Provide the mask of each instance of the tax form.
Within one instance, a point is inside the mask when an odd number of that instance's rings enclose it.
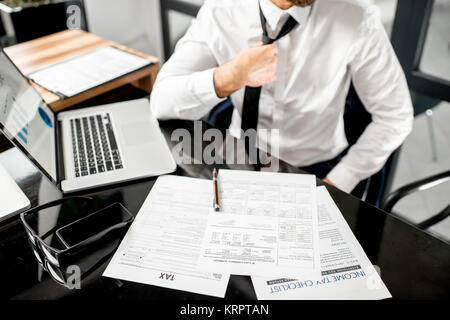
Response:
[[[170,176],[159,177],[123,240],[104,273],[103,276],[186,291],[213,296],[224,297],[229,279],[229,275],[198,271],[197,267],[201,244],[209,215],[212,210],[212,188],[211,181],[184,177]]]
[[[57,94],[67,97],[71,97],[78,94],[139,69],[151,64],[151,61],[111,46],[105,46],[82,55],[71,58],[34,72],[28,75],[28,78],[43,87]]]
[[[390,298],[391,295],[355,237],[325,187],[317,187],[317,194],[321,264],[321,277],[302,277],[295,279],[284,278],[272,279],[257,277],[251,277],[258,300],[293,300],[326,299],[332,300],[347,299],[372,300]]]
[[[316,181],[315,176],[283,173],[241,171],[235,170],[220,170],[218,176],[220,212],[211,213],[202,248],[199,266],[202,270],[215,270],[222,273],[229,274],[271,276],[303,276],[320,274],[318,229],[317,230],[317,209],[315,197]]]

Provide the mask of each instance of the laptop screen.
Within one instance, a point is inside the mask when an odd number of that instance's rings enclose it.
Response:
[[[44,170],[55,181],[57,180],[56,173],[55,135],[54,127],[55,125],[53,112],[49,109],[35,89],[30,85],[24,77],[12,63],[2,50],[0,56],[0,127],[7,137],[19,144],[22,150]]]

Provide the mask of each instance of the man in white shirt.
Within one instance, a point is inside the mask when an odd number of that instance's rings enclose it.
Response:
[[[390,155],[404,140],[412,128],[413,110],[405,77],[374,6],[366,1],[344,0],[207,0],[185,36],[180,40],[173,55],[164,65],[156,81],[151,98],[151,110],[160,119],[178,118],[195,120],[201,118],[226,97],[230,97],[234,107],[230,133],[239,138],[241,128],[243,103],[246,87],[262,87],[259,103],[258,129],[279,129],[279,153],[282,160],[299,167],[304,167],[336,159],[349,146],[344,131],[343,115],[346,97],[352,82],[365,107],[372,117],[372,121],[358,140],[323,179],[349,193],[358,183],[380,170]],[[273,44],[262,45],[260,9],[265,18],[268,37],[275,39],[291,16],[298,24],[294,29]]]

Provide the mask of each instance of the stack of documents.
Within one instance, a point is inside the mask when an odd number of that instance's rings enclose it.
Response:
[[[219,196],[221,209],[218,213],[212,210],[213,189],[211,181],[177,176],[163,176],[158,179],[128,232],[106,270],[104,276],[214,296],[224,297],[230,274],[251,276],[258,299],[383,299],[391,296],[342,216],[325,187],[316,187],[315,176],[278,173],[229,170],[219,170]]]
[[[29,79],[64,98],[71,97],[86,91],[152,64],[149,60],[110,46],[105,46],[87,53],[60,62],[34,72],[28,75]]]

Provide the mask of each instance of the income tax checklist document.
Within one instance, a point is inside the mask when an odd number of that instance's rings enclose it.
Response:
[[[390,293],[358,242],[332,198],[325,187],[317,187],[317,197],[321,263],[321,275],[317,277],[275,278],[251,277],[258,300],[312,300],[318,299],[339,300],[348,300],[352,299],[365,300],[385,299],[391,297]]]
[[[135,220],[131,226],[103,275],[107,277],[191,292],[224,298],[230,275],[219,274],[214,271],[197,271],[201,246],[209,215],[212,210],[212,185],[210,180],[198,179],[168,175],[159,177],[137,215]]]
[[[220,211],[211,213],[206,228],[198,266],[203,270],[214,270],[219,273],[230,274],[273,277],[320,276],[320,263],[316,195],[316,178],[312,175],[232,170],[219,170],[218,180]]]

